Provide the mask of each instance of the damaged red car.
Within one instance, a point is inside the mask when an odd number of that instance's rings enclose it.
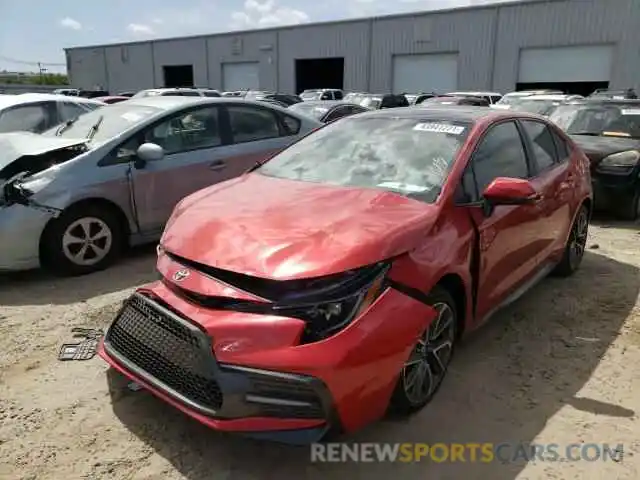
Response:
[[[588,160],[569,138],[546,119],[530,114],[473,107],[397,108],[361,114],[319,129],[245,175],[194,193],[177,205],[159,244],[157,266],[162,279],[138,289],[125,303],[105,335],[100,354],[110,365],[160,398],[211,428],[295,443],[315,442],[331,431],[352,432],[383,416],[389,409],[408,414],[426,406],[441,385],[458,339],[550,273],[566,276],[577,270],[583,257],[592,202]]]

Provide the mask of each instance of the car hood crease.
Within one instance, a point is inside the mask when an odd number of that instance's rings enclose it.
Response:
[[[337,187],[312,183],[278,179],[253,173],[206,189],[189,197],[177,207],[161,241],[165,249],[184,258],[221,269],[266,278],[284,280],[322,276],[349,270],[377,262],[408,251],[433,225],[436,215],[436,207],[384,190]]]

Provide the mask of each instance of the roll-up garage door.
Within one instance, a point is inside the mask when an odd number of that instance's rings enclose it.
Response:
[[[578,46],[547,48],[527,48],[520,51],[518,82],[530,84],[541,83],[598,82],[609,82],[611,73],[613,57],[613,46],[607,45],[598,45],[594,46]]]
[[[228,91],[243,90],[249,89],[254,90],[260,88],[259,79],[259,62],[243,62],[239,63],[222,63],[223,89]]]
[[[419,55],[396,55],[393,59],[393,93],[432,92],[444,93],[457,90],[458,64],[458,54],[421,54]]]

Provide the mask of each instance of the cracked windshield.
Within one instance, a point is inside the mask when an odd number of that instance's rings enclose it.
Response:
[[[267,176],[350,187],[385,189],[430,203],[437,199],[459,149],[466,137],[469,129],[467,125],[429,120],[378,118],[352,118],[328,126],[287,149],[262,166],[258,171]]]

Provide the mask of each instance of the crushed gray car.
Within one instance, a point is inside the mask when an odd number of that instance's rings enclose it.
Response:
[[[0,134],[0,271],[13,271],[47,266],[59,274],[83,274],[104,268],[114,261],[126,246],[157,241],[174,207],[183,197],[208,186],[237,176],[321,125],[313,120],[271,105],[237,99],[159,96],[137,99],[106,106],[73,119],[40,135],[25,132]]]

